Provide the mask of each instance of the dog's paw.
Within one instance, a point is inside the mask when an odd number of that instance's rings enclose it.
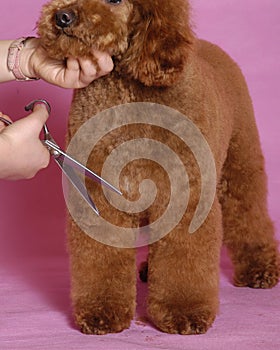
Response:
[[[271,265],[257,266],[251,266],[240,271],[236,272],[234,279],[234,285],[240,287],[246,287],[266,289],[274,287],[278,283],[280,274],[278,264],[269,264]]]
[[[164,332],[172,334],[191,335],[198,334],[202,334],[206,333],[211,326],[215,319],[215,312],[209,310],[208,306],[201,307],[197,310],[192,310],[191,304],[186,310],[186,307],[173,307],[161,306],[157,305],[154,309],[160,310],[160,312],[153,312],[153,306],[150,306],[149,311],[150,316],[153,322],[157,328]]]
[[[235,271],[234,280],[234,285],[240,287],[248,287],[265,289],[274,287],[278,283],[280,275],[280,257],[276,246],[273,242],[270,244],[246,245],[246,246],[239,248],[238,254],[234,258]]]
[[[133,317],[133,311],[126,306],[116,305],[105,305],[104,305],[87,310],[75,311],[75,317],[76,323],[82,333],[87,334],[103,335],[109,333],[117,333],[129,328],[131,321]]]

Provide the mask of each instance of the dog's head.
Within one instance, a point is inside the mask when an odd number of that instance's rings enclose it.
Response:
[[[45,48],[51,57],[61,59],[71,56],[78,57],[91,57],[91,48],[109,52],[115,59],[116,70],[137,80],[148,86],[169,86],[175,83],[183,70],[193,42],[193,37],[189,22],[189,6],[187,0],[54,0],[43,7],[42,14],[38,24],[38,32]]]

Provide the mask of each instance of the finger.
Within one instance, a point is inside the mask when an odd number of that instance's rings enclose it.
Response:
[[[86,86],[90,84],[96,77],[96,67],[94,63],[90,59],[84,58],[77,58],[69,57],[67,60],[67,68],[65,72],[64,80],[65,82],[65,86],[73,88],[81,88]]]
[[[97,60],[97,61],[99,68],[99,76],[105,75],[112,71],[114,67],[113,61],[111,57],[108,53],[99,51],[97,50],[93,50],[93,53]]]
[[[78,59],[80,66],[80,73],[79,80],[82,87],[84,87],[91,83],[92,81],[96,79],[97,75],[97,65],[92,60],[85,58],[78,58]]]
[[[48,167],[50,160],[50,153],[48,149],[44,146],[42,145],[45,149],[44,153],[44,157],[42,159],[41,169],[44,169]]]
[[[12,121],[10,117],[6,115],[1,112],[0,111],[0,116],[6,119],[7,121],[8,119],[11,123]]]
[[[47,120],[49,116],[48,111],[44,103],[36,103],[34,107],[33,112],[26,117],[21,119],[17,123],[21,122],[23,123],[28,122],[29,126],[30,133],[39,135],[42,129],[44,124]]]
[[[68,70],[69,69],[71,71],[75,71],[79,72],[80,68],[80,64],[79,64],[78,60],[72,57],[68,57],[70,58],[67,58],[66,65]]]
[[[7,125],[6,123],[0,120],[0,133]],[[12,122],[12,120],[6,115],[1,112],[0,113],[0,117],[1,117]]]
[[[32,117],[37,119],[41,124],[42,127],[45,122],[46,122],[49,116],[48,110],[45,104],[43,103],[36,103],[33,110]]]

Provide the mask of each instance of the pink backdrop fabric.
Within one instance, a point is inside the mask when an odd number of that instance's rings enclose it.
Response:
[[[276,349],[280,349],[280,287],[264,291],[233,287],[231,282],[232,268],[224,252],[221,264],[221,303],[220,312],[214,325],[206,335],[196,336],[181,336],[164,334],[138,320],[145,315],[146,286],[139,282],[137,317],[129,329],[119,334],[104,336],[86,336],[79,333],[73,324],[69,299],[69,284],[68,263],[65,245],[65,208],[59,169],[52,163],[47,170],[42,171],[32,180],[14,182],[0,181],[0,336],[0,349],[18,350],[23,349],[83,349],[114,350],[123,349]],[[240,65],[246,77],[253,100],[268,172],[269,198],[269,208],[280,239],[280,221],[279,206],[280,184],[278,172],[280,168],[279,148],[280,144],[279,92],[280,70],[280,0],[193,0],[193,21],[198,35],[223,47]],[[0,110],[16,120],[25,114],[22,107],[33,98],[45,98],[51,103],[53,111],[48,124],[59,144],[63,145],[68,112],[72,93],[40,81],[24,83],[14,82],[0,85]],[[36,34],[35,24],[44,0],[1,0],[0,39],[9,39]],[[142,249],[139,260],[146,253]]]

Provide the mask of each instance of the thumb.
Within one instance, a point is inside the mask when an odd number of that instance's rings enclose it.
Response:
[[[38,135],[41,131],[45,122],[46,122],[49,116],[48,111],[44,103],[37,103],[36,104],[34,107],[33,112],[26,117],[29,121],[29,123],[32,123],[33,131],[38,133]]]
[[[43,103],[36,103],[33,110],[33,116],[34,116],[39,120],[40,120],[43,125],[47,120],[49,116],[49,114],[46,105]]]

